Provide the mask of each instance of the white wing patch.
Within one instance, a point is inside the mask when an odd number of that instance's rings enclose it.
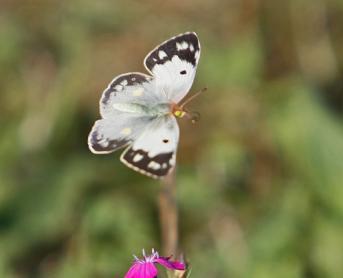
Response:
[[[156,65],[154,69],[154,75],[159,76],[156,79],[156,86],[157,90],[164,91],[167,95],[168,99],[172,100],[173,102],[178,103],[187,93],[190,89],[192,85],[195,75],[195,70],[192,64],[182,61],[178,56],[174,56],[170,61],[166,61],[163,65]]]
[[[165,59],[163,58],[167,57],[167,54],[163,51],[161,49],[158,53],[158,55],[160,59]]]
[[[133,143],[132,148],[134,150],[142,149],[148,153],[149,157],[152,157],[162,153],[173,152],[177,147],[179,136],[179,130],[178,125],[174,116],[167,116],[162,118],[158,118],[152,122],[150,126],[146,128],[145,132]]]

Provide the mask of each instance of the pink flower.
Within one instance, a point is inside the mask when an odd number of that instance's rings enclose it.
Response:
[[[126,274],[124,278],[152,278],[157,277],[158,271],[155,265],[157,263],[167,268],[177,270],[185,270],[185,265],[178,261],[170,261],[170,257],[160,257],[158,253],[153,250],[151,256],[146,256],[144,249],[143,252],[143,259],[140,259],[134,256],[135,260],[133,264],[129,270]]]

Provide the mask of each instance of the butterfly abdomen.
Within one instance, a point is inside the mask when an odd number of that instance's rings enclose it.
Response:
[[[153,117],[158,116],[162,116],[170,113],[171,112],[170,105],[167,103],[162,103],[155,105],[151,107],[144,105],[136,103],[114,103],[113,106],[114,109],[120,112],[136,114],[142,116],[151,116]]]
[[[169,114],[170,114],[171,110],[170,105],[169,103],[160,103],[150,108],[149,111],[151,116],[163,116]]]

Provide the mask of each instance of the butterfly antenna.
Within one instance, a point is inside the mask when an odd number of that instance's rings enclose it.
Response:
[[[180,106],[180,107],[182,110],[184,106],[196,97],[203,92],[207,90],[207,88],[205,87],[199,91],[191,96],[183,102]]]

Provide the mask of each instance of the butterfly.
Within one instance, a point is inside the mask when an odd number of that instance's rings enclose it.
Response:
[[[99,103],[101,119],[96,121],[88,137],[88,147],[94,154],[105,154],[113,152],[127,146],[119,159],[127,166],[145,175],[155,178],[161,178],[169,174],[175,166],[177,149],[179,138],[179,129],[176,118],[189,117],[190,113],[184,109],[184,104],[180,104],[190,89],[194,80],[197,66],[200,56],[200,43],[195,32],[188,32],[173,37],[154,48],[144,59],[144,64],[150,75],[137,72],[126,73],[115,77],[103,92]]]

